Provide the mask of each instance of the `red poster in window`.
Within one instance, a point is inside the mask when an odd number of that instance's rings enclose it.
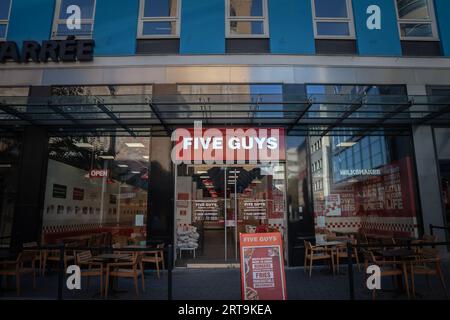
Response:
[[[283,246],[283,242],[281,233],[260,233],[256,234],[240,234],[241,266],[241,278],[242,300],[287,300],[285,273],[284,269]]]

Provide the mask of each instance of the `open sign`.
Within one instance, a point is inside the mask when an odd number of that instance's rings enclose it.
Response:
[[[108,176],[108,169],[92,169],[89,173],[89,177],[92,178],[103,178]]]

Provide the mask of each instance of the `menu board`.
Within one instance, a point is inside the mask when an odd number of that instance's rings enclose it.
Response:
[[[195,218],[197,220],[203,220],[214,221],[218,220],[220,209],[220,208],[219,204],[217,200],[197,200],[193,202],[193,203]]]
[[[265,200],[243,199],[241,201],[241,212],[243,212],[244,219],[266,219],[267,217],[267,207],[266,202]]]
[[[242,300],[287,300],[283,252],[282,237],[281,233],[260,233],[258,234],[240,234],[241,268],[241,278]]]

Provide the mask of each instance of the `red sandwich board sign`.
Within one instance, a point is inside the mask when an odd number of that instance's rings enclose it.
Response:
[[[285,273],[284,268],[283,245],[282,237],[281,233],[258,233],[256,234],[240,234],[241,274],[241,286],[242,300],[287,300]]]

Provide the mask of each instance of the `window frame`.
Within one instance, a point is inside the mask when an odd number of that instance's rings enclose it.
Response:
[[[62,0],[56,0],[55,5],[55,11],[53,21],[51,39],[54,40],[64,40],[68,37],[66,36],[57,35],[57,31],[58,25],[65,23],[65,19],[60,19],[59,14],[61,10]],[[77,39],[84,39],[88,40],[93,39],[95,20],[97,0],[91,0],[95,2],[94,3],[93,8],[92,19],[81,19],[81,24],[91,24],[91,35],[89,36],[76,36]]]
[[[180,38],[181,30],[180,31],[181,23],[181,12],[182,0],[177,0],[177,11],[175,17],[144,17],[145,0],[139,0],[139,15],[138,22],[137,39],[176,39]],[[145,22],[176,22],[176,33],[172,35],[143,35],[143,28]]]
[[[0,37],[0,41],[6,41],[7,39],[9,27],[9,23],[12,9],[12,6],[13,0],[9,0],[9,9],[7,17],[7,19],[0,19],[0,24],[5,24],[6,26],[5,33],[4,37]]]
[[[333,39],[356,40],[355,24],[354,19],[353,9],[351,0],[346,0],[346,5],[348,16],[347,18],[338,18],[326,17],[328,18],[316,17],[315,0],[311,0],[313,19],[313,23],[314,35],[315,39]],[[317,22],[347,22],[349,29],[349,35],[319,35],[317,31]]]
[[[397,0],[393,0],[395,6],[397,21],[397,26],[399,34],[400,40],[421,41],[439,41],[438,28],[437,29],[436,16],[434,6],[434,1],[426,0],[429,14],[431,18],[426,20],[422,19],[400,19],[399,12],[398,3],[397,5]],[[402,36],[401,28],[401,24],[406,24],[408,23],[431,24],[432,36],[430,37],[414,37]]]
[[[261,0],[262,4],[263,16],[259,17],[244,16],[232,17],[230,14],[230,4],[231,6],[230,0],[225,0],[225,23],[226,39],[250,39],[254,38],[265,39],[270,37],[269,23],[268,0]],[[264,34],[231,34],[230,24],[232,21],[251,22],[258,22],[263,21]]]

